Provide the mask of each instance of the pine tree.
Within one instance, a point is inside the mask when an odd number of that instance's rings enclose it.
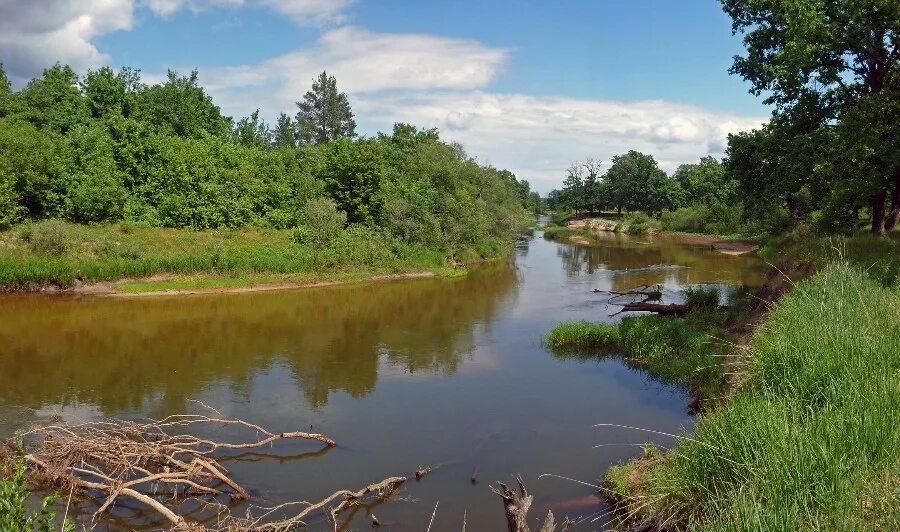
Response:
[[[296,116],[300,144],[322,144],[343,137],[354,137],[356,124],[346,94],[338,91],[335,76],[328,76],[324,70],[313,83],[312,89],[305,94],[302,102],[296,102],[299,110]]]

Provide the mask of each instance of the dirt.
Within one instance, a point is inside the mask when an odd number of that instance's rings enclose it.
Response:
[[[387,274],[377,275],[358,280],[346,281],[315,281],[306,283],[292,282],[251,284],[250,286],[236,287],[184,288],[168,289],[144,292],[120,292],[117,287],[120,283],[131,282],[162,282],[176,280],[178,276],[165,274],[153,276],[145,279],[131,279],[114,282],[103,282],[77,285],[71,289],[65,290],[60,292],[94,296],[131,298],[179,295],[189,295],[231,293],[248,293],[342,285],[360,282],[380,282],[396,280],[428,278],[435,277],[435,273],[426,271],[397,274]]]

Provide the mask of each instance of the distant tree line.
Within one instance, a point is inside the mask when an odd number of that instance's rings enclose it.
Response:
[[[142,83],[139,70],[100,68],[80,77],[70,67],[57,64],[19,90],[14,92],[0,64],[0,229],[28,220],[56,218],[83,223],[128,221],[147,225],[199,229],[244,227],[295,228],[327,219],[372,227],[407,241],[448,250],[483,245],[508,237],[522,221],[524,205],[535,201],[527,182],[504,170],[479,164],[458,145],[441,141],[437,131],[397,123],[391,133],[365,138],[356,136],[356,124],[346,95],[338,90],[335,78],[323,72],[297,105],[296,115],[281,114],[272,128],[262,120],[258,111],[237,120],[225,116],[199,83],[197,70],[184,77],[171,70],[163,82],[152,85]]]
[[[880,0],[780,0],[776,1],[722,0],[723,9],[732,17],[734,32],[743,34],[747,55],[736,57],[731,72],[751,82],[751,93],[767,96],[764,102],[775,107],[770,121],[759,129],[729,136],[725,159],[720,163],[710,158],[679,167],[671,177],[659,169],[651,156],[632,151],[614,158],[605,174],[593,160],[570,167],[563,189],[552,192],[547,199],[552,206],[585,213],[603,210],[638,211],[689,222],[682,224],[696,229],[704,218],[719,230],[734,230],[743,222],[758,231],[778,231],[797,224],[811,223],[824,232],[850,231],[865,223],[875,235],[891,231],[900,224],[900,2]]]

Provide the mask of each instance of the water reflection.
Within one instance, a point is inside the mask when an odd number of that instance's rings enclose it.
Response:
[[[682,244],[669,240],[646,237],[636,237],[619,233],[601,232],[599,244],[587,246],[559,245],[557,252],[568,276],[573,277],[602,273],[600,290],[626,290],[637,286],[661,284],[670,288],[690,284],[720,283],[725,284],[742,284],[748,286],[758,286],[764,278],[765,264],[756,256],[731,256],[717,251],[708,246]]]
[[[254,374],[276,362],[289,368],[311,406],[325,405],[334,391],[342,391],[354,397],[367,396],[376,386],[380,362],[410,374],[422,372],[453,374],[474,346],[473,334],[477,325],[488,326],[501,306],[510,302],[518,283],[514,266],[500,265],[454,281],[440,279],[311,289],[288,292],[142,299],[94,299],[29,296],[5,298],[0,306],[0,399],[7,403],[35,408],[48,403],[83,403],[97,405],[106,414],[127,410],[143,410],[151,403],[164,414],[185,411],[185,400],[212,381],[225,379],[235,394],[245,393]]]

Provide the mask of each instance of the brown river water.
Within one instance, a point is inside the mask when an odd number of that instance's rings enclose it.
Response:
[[[317,501],[340,488],[358,489],[371,482],[426,466],[439,466],[420,482],[407,481],[395,499],[371,509],[388,530],[424,531],[435,513],[432,531],[460,531],[464,517],[469,531],[505,530],[502,505],[488,485],[521,472],[535,498],[533,517],[552,509],[557,516],[593,516],[576,529],[602,530],[606,506],[588,486],[540,475],[546,472],[596,484],[606,467],[639,454],[638,447],[593,445],[653,442],[669,446],[671,438],[619,428],[592,428],[597,423],[615,423],[665,432],[691,430],[686,390],[660,382],[613,359],[579,360],[556,357],[540,341],[559,320],[607,320],[616,309],[592,289],[619,290],[646,284],[663,284],[665,301],[677,301],[685,284],[759,285],[765,266],[755,257],[726,255],[703,246],[610,234],[596,247],[545,241],[539,232],[518,242],[515,260],[478,268],[462,279],[423,279],[269,292],[119,299],[78,296],[17,295],[0,297],[0,435],[5,436],[39,419],[60,418],[68,423],[110,416],[157,418],[178,413],[207,413],[194,400],[214,406],[226,416],[243,418],[276,431],[313,430],[334,437],[338,447],[324,450],[316,442],[284,441],[260,452],[233,456],[225,463],[237,480],[254,494],[253,505],[270,506],[293,500]],[[166,523],[140,517],[128,508],[119,508],[97,530],[158,529]],[[356,513],[346,529],[364,530],[370,527],[365,508]],[[242,433],[217,428],[203,435],[241,439]],[[325,520],[311,523],[311,530],[331,529]]]

